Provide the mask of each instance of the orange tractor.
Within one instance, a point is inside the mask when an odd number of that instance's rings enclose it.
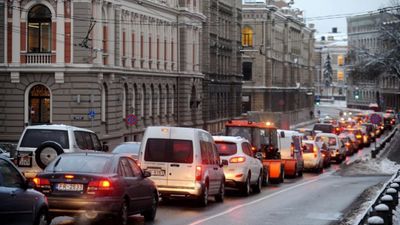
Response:
[[[280,183],[284,181],[285,172],[284,165],[279,152],[277,140],[277,129],[272,123],[268,122],[254,122],[246,120],[229,120],[225,125],[225,135],[230,136],[240,136],[249,140],[252,145],[253,151],[256,157],[261,160],[264,166],[263,185],[267,185],[269,181],[276,183]]]

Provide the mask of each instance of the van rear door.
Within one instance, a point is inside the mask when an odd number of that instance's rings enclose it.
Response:
[[[190,188],[195,188],[195,168],[194,161],[193,140],[184,140],[170,139],[170,161],[168,165],[168,169],[167,184],[169,187]]]
[[[144,160],[142,164],[142,169],[151,173],[151,179],[155,182],[157,186],[167,186],[167,177],[169,165],[169,156],[170,158],[169,149],[169,139],[150,138],[146,140],[145,147]]]

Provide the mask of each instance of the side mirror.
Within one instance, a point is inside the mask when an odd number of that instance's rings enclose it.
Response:
[[[220,167],[227,166],[228,164],[228,160],[224,159],[222,159],[221,162]]]
[[[105,143],[103,143],[102,150],[104,152],[108,152],[109,150],[109,146]]]
[[[35,186],[35,182],[34,184],[33,180],[29,179],[27,179],[23,182],[25,183],[22,183],[22,188],[26,190],[27,189],[33,189]]]
[[[143,176],[144,178],[151,177],[151,173],[148,171],[143,171]]]

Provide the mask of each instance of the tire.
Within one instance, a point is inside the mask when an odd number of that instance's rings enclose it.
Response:
[[[261,172],[257,180],[257,182],[255,186],[254,184],[253,191],[255,193],[260,193],[262,188],[262,172]]]
[[[35,225],[49,225],[51,221],[49,219],[48,215],[48,211],[45,209],[41,209],[35,219],[34,224]]]
[[[284,167],[282,167],[281,170],[281,175],[279,181],[281,183],[285,182],[284,181],[285,174],[284,169]]]
[[[59,155],[63,153],[64,153],[62,147],[58,144],[54,142],[47,142],[43,143],[36,149],[35,154],[35,159],[38,166],[42,169],[43,169]]]
[[[208,205],[208,201],[209,193],[208,183],[207,182],[204,186],[202,193],[198,200],[199,206],[204,207],[206,207]]]
[[[151,208],[145,211],[144,212],[143,214],[145,221],[153,221],[155,218],[157,210],[158,204],[158,197],[157,193],[154,193],[153,195]]]
[[[221,183],[220,188],[220,190],[218,194],[216,195],[215,196],[215,201],[218,202],[222,202],[224,201],[225,191],[225,181],[224,179]]]
[[[251,190],[250,183],[250,175],[249,173],[246,179],[245,183],[243,183],[243,185],[240,191],[243,196],[249,196],[250,194],[250,188]]]
[[[128,218],[129,206],[127,200],[124,200],[121,206],[120,212],[118,213],[117,222],[118,225],[127,225],[128,223]]]

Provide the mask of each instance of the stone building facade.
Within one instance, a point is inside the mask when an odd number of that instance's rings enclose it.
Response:
[[[95,131],[103,141],[108,142],[111,147],[122,141],[140,140],[145,127],[158,124],[187,126],[203,126],[202,109],[203,75],[200,67],[201,53],[202,25],[206,17],[201,13],[202,1],[154,0],[126,1],[122,0],[82,0],[78,1],[64,0],[1,0],[0,8],[0,34],[0,141],[17,141],[25,126],[35,124],[65,124],[89,128]],[[139,121],[135,126],[127,126],[126,116],[133,113]]]
[[[243,58],[243,72],[244,78],[242,104],[243,113],[251,111],[266,112],[266,114],[273,114],[275,119],[280,127],[288,129],[290,125],[310,119],[310,112],[314,110],[314,66],[313,62],[314,42],[314,30],[307,28],[298,15],[301,11],[285,7],[279,7],[265,3],[245,3],[243,7],[242,50]]]
[[[373,78],[362,76],[349,76],[349,86],[347,94],[347,103],[348,107],[355,108],[367,109],[371,103],[379,105],[381,109],[389,108],[398,109],[400,102],[400,97],[399,93],[400,81],[395,75],[383,73],[384,74],[375,74]],[[361,51],[369,52],[371,55],[383,49],[383,45],[380,39],[380,27],[383,23],[392,20],[388,14],[380,12],[373,13],[361,14],[347,18],[348,34],[349,52],[353,52],[354,56],[350,62],[349,70],[353,70],[353,67],[361,57],[358,53]],[[357,89],[360,98],[356,99],[354,94]]]
[[[242,5],[241,0],[202,0],[203,12],[207,19],[203,24],[202,47],[203,51],[202,58],[202,71],[205,76],[203,84],[203,112],[204,128],[214,134],[221,133],[223,130],[225,122],[230,119],[235,118],[241,115],[241,98],[242,80],[241,55],[240,51],[241,41]]]

